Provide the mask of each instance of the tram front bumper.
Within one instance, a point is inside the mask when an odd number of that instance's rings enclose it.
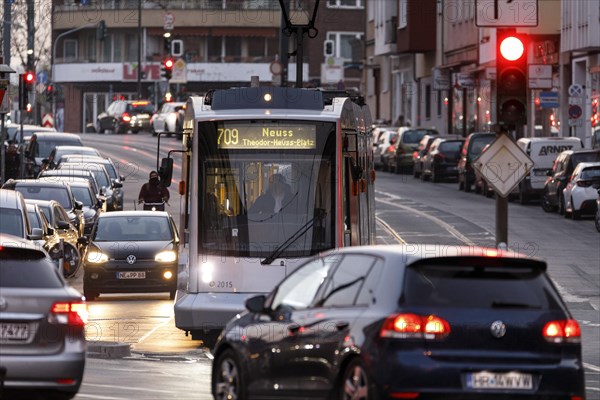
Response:
[[[245,299],[262,293],[221,293],[217,292],[207,293],[189,293],[179,290],[177,294],[174,308],[175,324],[177,328],[186,331],[223,329],[229,320],[245,310]]]

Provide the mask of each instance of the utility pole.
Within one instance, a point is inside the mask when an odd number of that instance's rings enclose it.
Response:
[[[142,75],[142,59],[141,55],[142,51],[142,30],[141,26],[142,14],[142,0],[138,0],[138,24],[137,28],[138,40],[137,51],[138,49],[137,60],[137,98],[142,100],[142,87],[141,83]]]
[[[31,71],[36,75],[35,56],[35,48],[34,44],[35,40],[35,0],[27,0],[27,67],[27,71]],[[37,125],[37,101],[36,90],[33,91],[32,108],[33,122]]]

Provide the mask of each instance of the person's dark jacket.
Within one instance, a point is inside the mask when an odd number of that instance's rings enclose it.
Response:
[[[138,200],[142,200],[146,203],[159,203],[164,201],[168,202],[170,195],[168,189],[164,187],[157,182],[149,182],[144,184],[141,188],[139,193]]]

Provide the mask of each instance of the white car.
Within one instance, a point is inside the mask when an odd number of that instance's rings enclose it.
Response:
[[[574,219],[578,219],[585,214],[593,215],[596,210],[596,200],[598,197],[598,190],[600,187],[600,162],[593,162],[587,163],[581,162],[574,170],[568,183],[563,192],[563,198],[565,206],[565,218],[570,216]]]
[[[152,131],[153,135],[164,132],[169,136],[173,133],[180,133],[182,129],[180,118],[180,111],[185,104],[184,102],[166,102],[161,108],[152,118]]]

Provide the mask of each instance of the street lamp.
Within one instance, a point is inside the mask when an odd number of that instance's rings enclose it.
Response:
[[[303,85],[303,37],[306,33],[310,39],[315,38],[319,32],[314,26],[314,24],[320,0],[290,0],[288,8],[285,4],[286,0],[279,0],[285,24],[284,33],[288,36],[295,32],[296,37],[296,51],[290,55],[296,53],[296,87],[301,88]]]

